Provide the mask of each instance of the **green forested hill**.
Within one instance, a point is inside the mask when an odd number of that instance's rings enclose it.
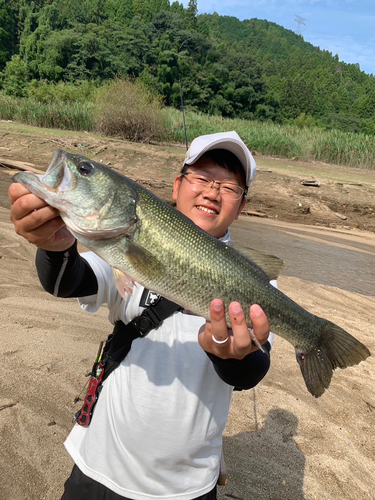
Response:
[[[186,106],[203,112],[230,117],[273,121],[279,123],[294,122],[300,125],[322,127],[375,134],[375,78],[361,71],[358,65],[344,63],[335,56],[304,41],[302,37],[271,22],[255,19],[240,21],[233,17],[205,14],[197,16],[197,1],[191,0],[186,10],[180,3],[163,0],[0,0],[0,89],[6,95],[29,96],[37,85],[62,81],[78,83],[88,79],[98,84],[118,76],[130,76],[138,78],[163,97],[167,105],[178,107],[180,103],[180,79]]]

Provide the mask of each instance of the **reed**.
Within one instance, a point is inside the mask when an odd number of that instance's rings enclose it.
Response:
[[[132,87],[130,83],[123,84],[118,82],[117,87],[109,86],[96,94],[96,99],[76,100],[57,100],[42,102],[33,97],[20,99],[0,94],[0,119],[11,120],[35,126],[72,130],[96,131],[103,134],[119,136],[129,140],[146,142],[154,140],[185,143],[182,113],[176,109],[160,107],[160,102],[139,87]],[[211,116],[186,109],[187,134],[189,145],[195,136],[235,129],[250,149],[260,154],[286,158],[296,158],[306,161],[316,160],[328,163],[345,165],[375,170],[375,136],[363,134],[346,133],[336,130],[327,131],[317,128],[302,128],[291,125],[280,125],[269,122],[260,122]]]
[[[262,122],[234,119],[229,119],[197,113],[187,112],[186,117],[188,140],[189,144],[195,136],[229,130],[236,130],[250,150],[254,150],[261,154],[287,158],[298,158],[305,161],[317,160],[322,162],[345,165],[370,169],[375,169],[375,136],[363,134],[348,133],[336,130],[324,130],[317,128],[302,128],[292,125],[280,125],[269,122]],[[174,109],[164,109],[167,133],[170,140],[181,142],[185,141],[181,112]]]
[[[79,102],[70,102],[56,101],[48,103],[44,103],[30,98],[17,98],[6,96],[0,94],[0,118],[3,119],[24,123],[29,125],[47,128],[54,128],[66,130],[78,130],[94,131],[92,115],[93,104],[90,102],[83,103]]]

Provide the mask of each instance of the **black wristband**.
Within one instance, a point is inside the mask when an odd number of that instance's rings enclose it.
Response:
[[[249,354],[240,360],[232,358],[224,359],[207,352],[206,353],[212,362],[216,372],[221,379],[229,385],[231,385],[238,389],[243,390],[249,389],[257,385],[267,373],[270,366],[270,356],[269,354],[271,347],[268,341],[263,346],[267,352],[263,353],[262,351],[258,350]]]

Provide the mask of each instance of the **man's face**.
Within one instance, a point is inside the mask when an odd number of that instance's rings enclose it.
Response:
[[[217,184],[211,189],[205,190],[199,193],[196,192],[189,181],[189,176],[182,178],[179,174],[174,183],[173,198],[176,202],[176,208],[182,213],[191,219],[197,225],[202,229],[211,235],[217,238],[223,237],[226,231],[233,221],[237,219],[245,203],[242,197],[238,200],[231,199],[221,195],[217,188]],[[188,168],[188,172],[197,172],[205,175],[217,181],[221,182],[225,181],[234,182],[243,187],[240,174],[235,174],[219,166],[210,159],[200,159],[195,164]]]

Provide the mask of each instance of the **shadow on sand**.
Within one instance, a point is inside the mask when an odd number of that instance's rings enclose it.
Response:
[[[224,453],[229,482],[228,486],[218,487],[218,500],[226,500],[230,499],[239,500],[304,500],[303,483],[305,463],[305,458],[294,439],[297,433],[298,419],[291,413],[282,409],[274,409],[269,412],[263,425],[259,426],[256,421],[256,431],[241,433],[232,437],[224,437]]]

